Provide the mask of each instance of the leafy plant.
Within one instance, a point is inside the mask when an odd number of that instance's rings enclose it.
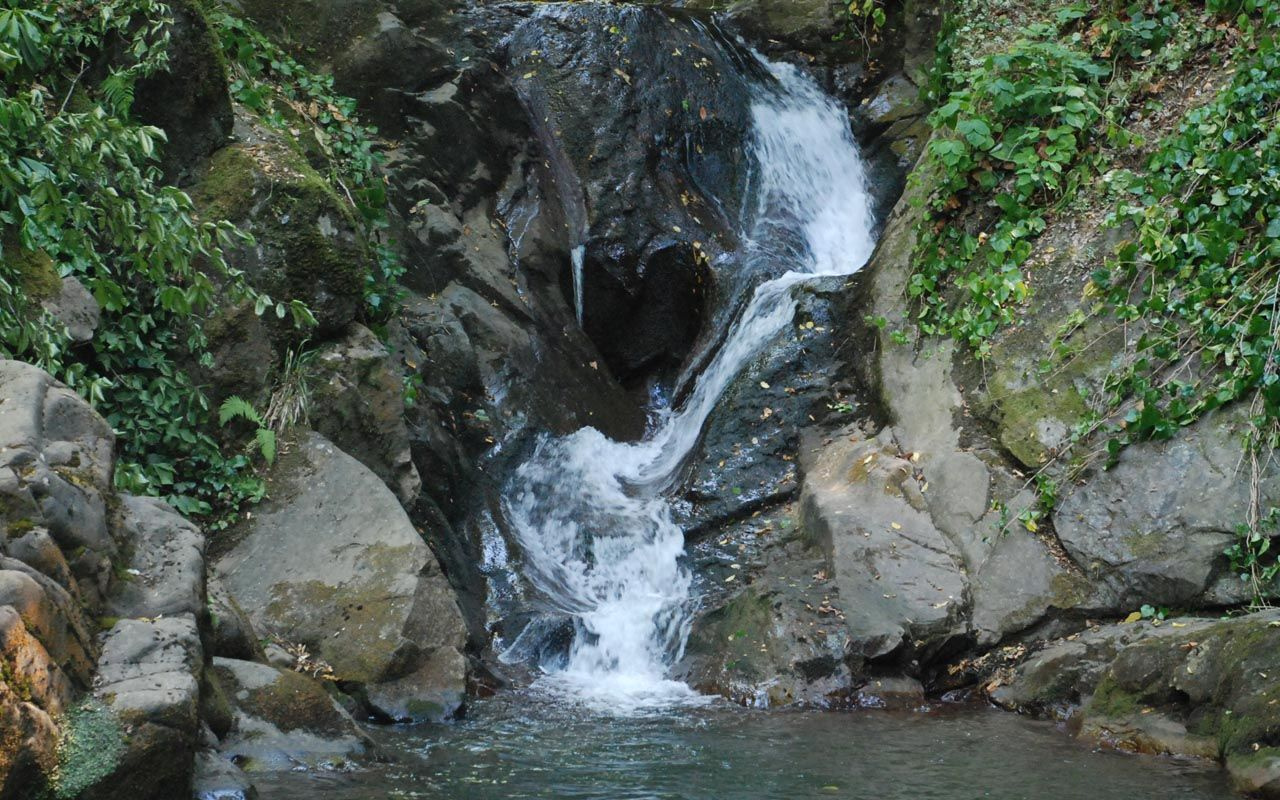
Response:
[[[186,514],[200,514],[237,504],[261,490],[242,456],[225,457],[210,434],[212,415],[205,398],[182,365],[208,359],[201,327],[193,321],[220,294],[232,300],[256,297],[222,257],[220,247],[238,235],[229,225],[199,220],[186,193],[162,183],[157,158],[166,141],[162,130],[137,123],[129,114],[136,83],[168,67],[169,7],[156,0],[105,0],[89,4],[0,0],[0,195],[0,355],[30,361],[46,369],[94,403],[117,432],[121,452],[115,479],[123,490],[162,496]],[[102,326],[90,346],[73,351],[68,335],[43,309],[40,302],[58,291],[61,277],[74,276],[91,292],[103,310]]]
[[[238,419],[245,420],[256,426],[251,446],[259,450],[267,464],[274,463],[277,451],[277,442],[276,435],[263,417],[249,402],[238,396],[231,396],[222,403],[219,410],[219,422],[223,427]]]

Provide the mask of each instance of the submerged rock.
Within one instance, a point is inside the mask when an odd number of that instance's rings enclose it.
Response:
[[[374,687],[395,682],[403,694],[437,704],[447,695],[442,715],[451,715],[462,702],[461,684],[464,661],[455,658],[447,670],[423,669],[429,664],[438,665],[448,651],[461,652],[466,635],[454,597],[432,554],[393,495],[373,472],[314,432],[288,444],[270,478],[271,495],[230,534],[231,542],[217,559],[214,572],[241,608],[245,609],[259,634],[306,647],[311,657],[331,667],[334,679],[368,687],[374,711],[398,719],[401,706],[380,707]]]
[[[231,708],[230,726],[217,746],[222,758],[231,759],[246,772],[289,769],[301,766],[310,768],[343,769],[351,758],[368,753],[373,746],[351,717],[324,688],[320,681],[303,674],[263,664],[216,657],[212,663],[210,679],[218,685],[218,691]]]

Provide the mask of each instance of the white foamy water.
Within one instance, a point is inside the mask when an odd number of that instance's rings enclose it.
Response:
[[[744,367],[793,320],[796,309],[792,288],[815,277],[855,273],[873,251],[872,219],[863,166],[849,130],[846,112],[794,66],[767,64],[777,85],[760,87],[752,109],[756,204],[743,223],[743,264],[763,279],[681,409],[663,410],[648,436],[636,443],[616,443],[592,427],[540,443],[532,457],[517,470],[505,494],[510,521],[524,551],[524,574],[554,609],[572,617],[576,634],[565,666],[548,672],[538,685],[597,707],[623,712],[701,700],[687,685],[667,678],[669,665],[680,658],[692,619],[691,574],[681,562],[684,534],[673,522],[668,498],[719,397]],[[581,277],[575,262],[575,311],[581,320]]]

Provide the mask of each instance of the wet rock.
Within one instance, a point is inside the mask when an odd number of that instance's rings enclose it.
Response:
[[[377,15],[374,29],[356,40],[334,60],[332,66],[336,90],[359,101],[363,112],[384,132],[402,131],[407,95],[422,91],[449,73],[454,59],[446,47],[409,28],[394,13],[382,12]],[[412,64],[414,69],[405,69],[405,64]]]
[[[353,325],[343,339],[322,346],[309,364],[310,417],[317,430],[378,475],[406,506],[414,501],[421,487],[421,480],[412,460],[408,432],[404,419],[404,381],[399,367],[384,345],[372,332],[360,325]]]
[[[950,638],[964,634],[965,585],[962,555],[930,519],[912,462],[903,456],[896,443],[885,434],[871,439],[854,427],[835,432],[832,443],[822,448],[802,446],[802,465],[805,476],[801,507],[806,531],[824,553],[842,604],[857,611],[846,623],[853,639],[852,649],[867,659],[879,659],[900,650],[933,650],[945,646]]]
[[[203,750],[196,755],[192,792],[193,800],[257,800],[258,792],[244,772],[229,760],[220,756],[215,751]]]
[[[691,9],[720,12],[726,16],[729,24],[742,31],[755,41],[773,40],[782,42],[791,47],[812,52],[823,49],[841,32],[842,24],[837,20],[832,6],[820,0],[716,0],[686,0],[684,6]]]
[[[675,507],[677,521],[689,537],[697,537],[712,528],[791,497],[799,491],[798,460],[800,431],[820,419],[853,416],[861,402],[848,384],[833,379],[844,367],[837,347],[844,320],[834,294],[848,279],[836,278],[797,291],[800,300],[794,320],[732,381],[710,416],[692,462],[681,501]]]
[[[924,688],[920,681],[906,676],[875,677],[858,689],[853,701],[857,706],[867,708],[881,708],[911,710],[918,709],[925,704]]]
[[[300,766],[333,768],[342,766],[350,757],[365,754],[372,746],[352,719],[335,701],[317,680],[293,671],[256,663],[215,657],[211,668],[212,678],[220,684],[221,690],[234,708],[234,725],[218,747],[222,757],[233,759],[247,771],[288,769]]]
[[[703,587],[709,611],[696,619],[687,644],[685,656],[673,673],[702,692],[719,694],[739,703],[759,707],[798,705],[821,707],[845,707],[858,680],[847,661],[850,641],[840,600],[824,574],[822,554],[798,539],[793,525],[789,534],[779,534],[754,565],[740,554],[726,554],[744,569],[734,569],[731,563],[714,569],[704,565],[700,572],[711,585]],[[720,534],[727,543],[736,537],[727,531]],[[725,593],[726,587],[748,584]]]
[[[466,658],[456,649],[449,646],[435,649],[416,671],[395,680],[370,686],[367,690],[367,701],[381,713],[398,722],[418,723],[427,722],[441,722],[458,717],[466,699]]]
[[[461,649],[466,635],[449,585],[429,549],[392,494],[371,471],[314,432],[287,445],[270,478],[270,497],[230,535],[229,549],[217,557],[214,572],[262,635],[305,646],[313,657],[330,666],[336,679],[366,685],[394,682],[416,671],[438,650]],[[424,606],[434,610],[431,618],[417,619],[414,612]],[[419,685],[424,696],[437,687]]]
[[[704,295],[718,304],[736,299],[751,276],[719,256],[731,249],[736,211],[741,206],[749,161],[744,154],[750,127],[750,76],[767,81],[753,59],[727,37],[684,18],[651,8],[567,3],[544,6],[514,29],[505,49],[507,71],[534,124],[545,164],[543,181],[567,226],[566,257],[571,246],[585,245],[583,292],[584,327],[614,373],[626,380],[680,365],[699,334]],[[561,288],[567,298],[575,295],[568,258],[562,261]]]

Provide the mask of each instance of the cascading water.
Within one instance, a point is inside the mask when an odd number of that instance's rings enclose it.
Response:
[[[566,663],[551,670],[538,684],[598,705],[621,711],[692,701],[698,697],[686,685],[666,678],[667,666],[680,657],[692,618],[691,575],[681,561],[684,534],[673,522],[668,498],[719,397],[742,368],[795,317],[794,286],[815,277],[853,273],[865,263],[873,248],[871,211],[862,165],[843,109],[791,65],[765,64],[775,81],[758,85],[752,108],[755,201],[742,220],[742,265],[762,281],[680,410],[658,410],[649,434],[639,443],[616,443],[593,428],[541,441],[532,457],[516,471],[506,493],[510,521],[524,551],[526,576],[554,609],[573,618],[576,633]],[[575,311],[581,320],[581,277],[574,262]]]

